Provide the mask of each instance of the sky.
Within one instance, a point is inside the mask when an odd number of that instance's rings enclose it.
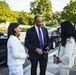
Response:
[[[17,11],[23,11],[30,12],[30,9],[29,11],[30,7],[30,2],[35,0],[5,0],[9,5],[12,10]],[[70,2],[70,0],[51,0],[52,8],[53,12],[58,11],[62,11],[64,6],[68,5],[66,4]]]

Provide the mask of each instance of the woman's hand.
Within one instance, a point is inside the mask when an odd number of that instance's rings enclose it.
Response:
[[[29,55],[27,54],[26,58],[29,58]]]
[[[54,63],[57,64],[58,64],[58,59],[56,58],[54,58]]]
[[[56,64],[60,63],[62,61],[59,59],[60,58],[55,55],[54,56],[54,60],[52,61]]]

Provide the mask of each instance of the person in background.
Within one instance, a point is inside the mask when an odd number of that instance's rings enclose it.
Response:
[[[68,21],[65,21],[61,23],[61,44],[59,52],[59,58],[57,62],[57,59],[53,61],[56,63],[59,63],[60,69],[60,75],[69,75],[70,71],[70,69],[74,66],[74,62],[75,54],[74,53],[76,40],[75,35],[75,29],[73,25]]]
[[[31,75],[37,75],[37,67],[39,61],[40,71],[40,75],[45,75],[46,71],[47,64],[48,58],[48,51],[50,48],[49,40],[48,33],[47,29],[42,26],[42,18],[38,15],[34,17],[34,26],[32,28],[28,29],[26,34],[25,41],[25,45],[28,49],[28,54],[30,55],[29,59],[31,63]]]
[[[9,70],[9,75],[23,75],[23,64],[25,63],[25,59],[29,57],[29,55],[25,53],[25,50],[23,46],[18,37],[20,36],[21,29],[18,23],[11,23],[8,28],[8,35],[7,48],[7,63]]]

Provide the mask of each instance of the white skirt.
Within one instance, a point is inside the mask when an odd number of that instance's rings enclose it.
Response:
[[[9,70],[9,75],[23,75],[23,67],[24,66],[20,65],[11,66],[10,65],[8,66]]]
[[[68,68],[64,68],[60,67],[60,75],[69,75],[70,71],[70,69]]]

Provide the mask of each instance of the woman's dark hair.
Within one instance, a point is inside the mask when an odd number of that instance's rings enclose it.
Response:
[[[19,24],[17,23],[10,23],[9,27],[8,28],[8,39],[10,35],[15,35],[15,30],[13,29],[19,26]]]
[[[63,47],[64,45],[65,47],[67,38],[70,38],[72,36],[75,40],[76,42],[75,33],[75,29],[73,25],[72,26],[71,22],[67,21],[65,21],[61,23],[61,43]]]

